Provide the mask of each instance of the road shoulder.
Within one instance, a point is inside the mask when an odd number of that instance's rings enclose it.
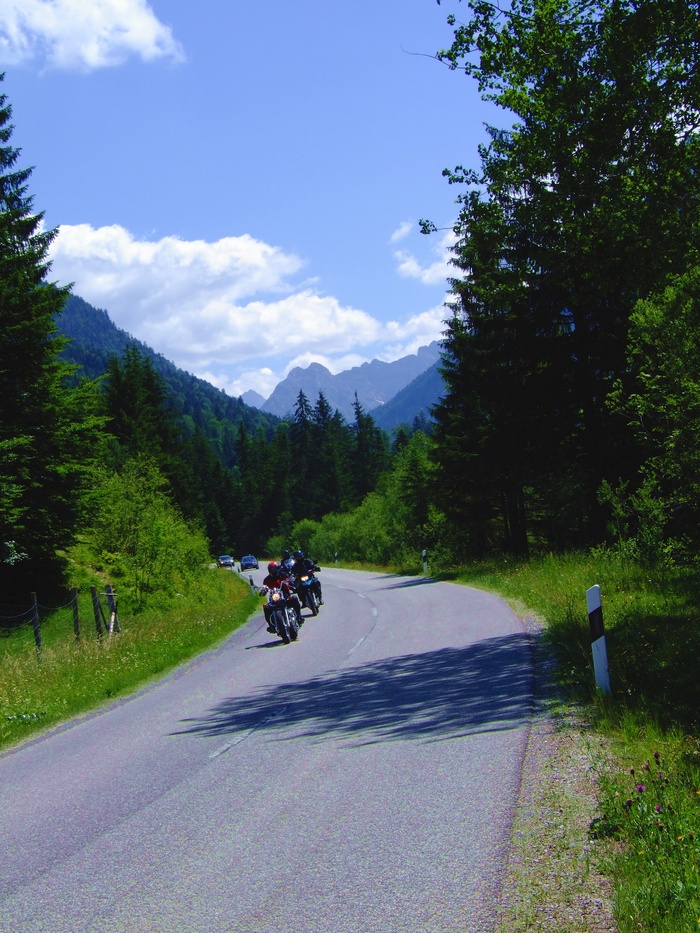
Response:
[[[592,732],[575,706],[564,704],[556,694],[552,662],[541,643],[535,650],[535,714],[524,758],[522,777],[495,933],[524,933],[536,930],[545,933],[614,933],[617,929],[612,912],[612,890],[610,882],[595,868],[599,860],[595,841],[589,838],[589,825],[597,815],[596,777],[600,763],[605,757],[604,741]],[[539,623],[524,619],[527,628],[534,632]]]

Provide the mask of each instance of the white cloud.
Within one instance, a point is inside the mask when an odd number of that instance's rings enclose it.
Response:
[[[443,339],[445,328],[445,321],[449,315],[443,303],[424,312],[412,316],[405,322],[390,321],[385,327],[385,348],[381,359],[391,361],[416,352],[421,347],[426,346],[434,341]]]
[[[415,223],[408,221],[403,221],[400,225],[392,234],[390,240],[391,243],[395,243],[405,239],[415,230]]]
[[[436,257],[429,262],[422,262],[411,252],[407,250],[394,250],[394,256],[398,263],[397,270],[400,276],[415,279],[429,286],[447,282],[448,278],[454,276],[455,270],[449,263],[450,256],[449,249],[455,242],[455,235],[451,230],[443,234],[441,238],[432,244],[431,255]],[[396,242],[396,234],[391,241]]]
[[[246,370],[235,378],[215,377],[206,379],[232,396],[237,397],[251,389],[257,392],[266,399],[270,396],[277,385],[284,377],[283,373],[277,373],[268,367],[264,367],[260,369]],[[204,374],[202,378],[208,378]]]
[[[49,67],[89,71],[99,68],[119,65],[134,55],[148,62],[161,57],[182,62],[185,53],[168,26],[159,21],[146,0],[0,0],[0,60],[10,64],[18,64],[39,58],[45,60]]]
[[[266,398],[292,368],[318,361],[335,374],[376,358],[388,361],[404,356],[442,336],[445,309],[441,305],[401,321],[383,323],[361,309],[344,306],[336,297],[322,294],[309,280],[295,281],[305,268],[302,258],[247,235],[223,238],[215,242],[187,241],[170,235],[157,240],[136,239],[127,229],[117,225],[94,228],[88,224],[61,226],[51,248],[51,280],[74,283],[74,293],[96,307],[106,310],[115,324],[181,367],[236,397],[252,387]]]
[[[248,236],[228,237],[212,243],[167,237],[154,241],[136,240],[125,228],[115,225],[96,229],[86,224],[60,227],[51,249],[52,278],[60,282],[75,282],[74,292],[96,307],[107,310],[112,320],[120,327],[157,350],[180,367],[230,390],[234,370],[255,360],[278,371],[292,358],[334,359],[382,338],[383,325],[364,311],[342,305],[335,297],[321,295],[308,286],[293,286],[291,278],[303,268],[302,259]],[[271,381],[266,374],[257,383],[235,388],[234,395],[252,387],[264,394],[260,384]]]

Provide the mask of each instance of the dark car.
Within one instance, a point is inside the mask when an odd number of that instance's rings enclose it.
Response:
[[[241,558],[240,563],[240,567],[241,571],[244,571],[254,569],[259,569],[259,563],[257,559],[254,555],[246,555]]]
[[[217,558],[217,566],[221,568],[234,568],[235,565],[234,560],[230,555],[222,555]]]

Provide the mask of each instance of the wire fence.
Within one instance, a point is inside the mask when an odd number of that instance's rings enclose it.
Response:
[[[121,632],[118,611],[118,601],[112,586],[107,584],[104,592],[99,593],[96,586],[90,588],[88,619],[91,615],[90,622],[86,622],[85,614],[81,617],[79,594],[77,587],[71,590],[66,601],[60,605],[48,606],[39,603],[36,593],[30,593],[26,606],[0,604],[0,648],[21,647],[33,643],[37,652],[41,653],[45,638],[45,634],[49,632],[53,641],[63,641],[68,638],[78,642],[87,637],[101,638]],[[83,611],[85,607],[86,594],[83,603]]]

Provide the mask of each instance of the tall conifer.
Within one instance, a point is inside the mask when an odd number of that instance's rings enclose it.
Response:
[[[87,409],[79,407],[83,391],[66,388],[66,376],[73,370],[57,358],[65,341],[57,336],[54,319],[63,306],[68,290],[48,281],[48,251],[57,230],[43,230],[43,213],[33,213],[33,199],[27,192],[32,168],[17,168],[20,151],[12,146],[11,108],[5,94],[0,94],[0,479],[0,600],[10,602],[26,589],[37,590],[61,579],[61,564],[56,552],[71,542],[80,510],[79,490],[85,478],[85,465],[94,452],[84,447],[82,433]]]

